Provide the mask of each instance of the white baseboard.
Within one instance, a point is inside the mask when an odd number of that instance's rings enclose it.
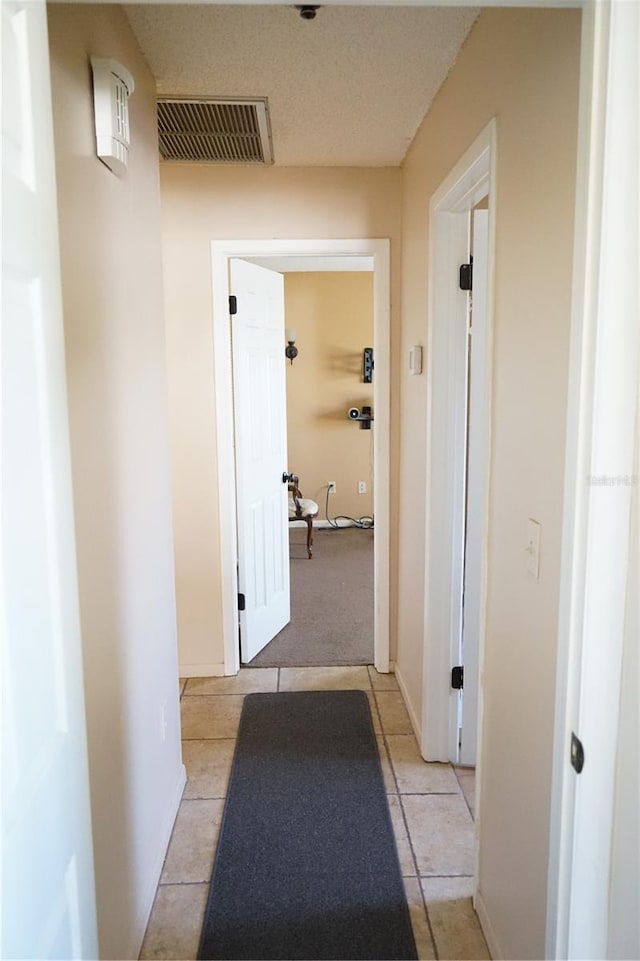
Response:
[[[502,961],[505,957],[497,938],[481,893],[477,891],[474,898],[474,905],[491,957],[495,961]]]
[[[133,958],[139,957],[156,894],[174,825],[182,798],[187,779],[185,766],[181,763],[173,796],[167,807],[167,811],[161,834],[156,861],[151,872],[139,914],[135,920],[132,938],[133,942],[132,949],[126,957]]]
[[[417,714],[410,700],[404,680],[400,671],[395,661],[393,665],[393,670],[409,716],[412,727],[418,743],[419,748],[421,748],[422,740],[422,735],[421,726],[419,722]]]
[[[179,678],[206,677],[214,677],[225,676],[225,664],[206,663],[204,664],[198,664],[180,665],[179,674]]]

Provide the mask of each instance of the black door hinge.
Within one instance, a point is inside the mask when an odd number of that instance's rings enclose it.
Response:
[[[245,595],[242,593],[238,593],[238,610],[241,611],[245,611],[246,607],[245,599]]]
[[[459,269],[459,285],[461,290],[466,291],[471,291],[473,287],[473,257],[470,257],[470,263],[462,264]]]
[[[455,690],[462,690],[464,686],[464,667],[461,665],[452,668],[451,675],[451,687]]]
[[[364,348],[363,355],[363,383],[371,383],[373,378],[374,361],[373,358],[373,348]]]
[[[572,767],[574,768],[577,774],[579,774],[583,771],[585,757],[583,744],[573,731],[571,738],[570,758]]]
[[[237,314],[237,297],[234,295],[229,295],[229,315],[233,315]]]

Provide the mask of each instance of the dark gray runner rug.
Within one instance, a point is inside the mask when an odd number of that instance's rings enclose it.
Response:
[[[417,957],[367,696],[361,691],[256,693],[245,698],[198,957],[231,961],[346,959],[413,959]]]

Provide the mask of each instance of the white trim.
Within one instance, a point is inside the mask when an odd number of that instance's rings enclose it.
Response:
[[[373,259],[369,257],[358,257],[354,256],[348,258],[323,256],[315,258],[311,256],[303,256],[296,258],[289,256],[281,259],[276,257],[264,257],[244,258],[259,266],[263,266],[284,274],[298,272],[373,272]]]
[[[192,664],[184,666],[181,665],[179,669],[179,678],[206,677],[219,677],[225,675],[225,665],[217,663],[206,663],[202,664]]]
[[[430,761],[447,761],[456,755],[451,733],[457,717],[457,699],[450,689],[452,653],[459,641],[460,597],[462,578],[461,498],[456,499],[452,476],[460,477],[461,421],[461,391],[466,375],[456,359],[452,317],[463,324],[466,339],[466,297],[448,281],[452,264],[463,262],[467,254],[468,210],[489,193],[489,273],[487,295],[487,347],[484,468],[485,506],[481,537],[483,548],[480,597],[479,673],[482,677],[487,579],[487,525],[491,431],[493,276],[495,224],[496,119],[491,120],[434,194],[430,203],[428,363],[428,408],[427,445],[429,469],[427,477],[423,694],[423,713],[420,743],[423,757]],[[482,690],[478,690],[478,739],[482,728]],[[458,373],[451,377],[452,364],[457,364]],[[454,379],[458,387],[456,398]]]
[[[141,900],[141,906],[134,924],[132,925],[133,931],[131,948],[126,957],[139,958],[144,938],[160,881],[161,875],[174,826],[186,784],[187,778],[185,765],[181,764],[179,770],[172,801],[168,808],[168,812],[161,830],[161,842],[158,848],[159,853],[144,894]]]
[[[571,347],[559,627],[555,735],[548,888],[546,956],[551,958],[600,957],[607,956],[609,891],[626,581],[629,559],[631,487],[588,484],[588,477],[633,475],[640,338],[638,279],[638,173],[639,109],[637,52],[640,30],[638,4],[600,2],[584,9],[573,284]],[[570,766],[569,749],[572,729],[585,742],[585,768],[578,778]]]
[[[375,525],[374,558],[375,598],[374,628],[375,636],[375,666],[380,673],[389,671],[389,602],[390,580],[389,561],[390,525],[390,243],[388,239],[359,238],[351,240],[241,240],[212,242],[214,370],[216,407],[216,445],[218,472],[218,511],[220,535],[220,565],[222,585],[222,615],[225,658],[225,675],[236,674],[240,666],[238,636],[237,585],[236,562],[237,558],[235,476],[232,421],[231,344],[228,310],[229,283],[228,262],[230,258],[279,257],[324,256],[349,258],[367,256],[373,258],[374,308],[374,330],[373,343],[377,363],[373,384],[375,425],[374,442],[374,505]]]
[[[503,961],[505,954],[500,945],[487,908],[480,892],[478,890],[473,899],[474,907],[478,916],[483,933],[489,949],[489,953],[492,961]]]
[[[479,640],[476,634],[485,615],[482,606],[483,599],[481,578],[483,567],[487,565],[486,550],[486,536],[483,542],[482,519],[488,516],[487,463],[489,452],[485,435],[489,419],[484,408],[490,397],[491,388],[485,382],[488,370],[487,343],[487,295],[489,259],[489,211],[474,209],[471,214],[473,225],[472,235],[473,277],[472,320],[468,369],[469,373],[467,415],[466,503],[464,536],[465,548],[463,556],[464,624],[461,636],[463,651],[460,663],[464,664],[464,689],[462,703],[461,734],[458,757],[458,764],[476,767],[479,746],[478,725],[479,653]]]
[[[421,734],[421,725],[412,703],[409,697],[407,687],[401,672],[394,661],[393,671],[406,707],[412,727],[418,743],[420,742]]]

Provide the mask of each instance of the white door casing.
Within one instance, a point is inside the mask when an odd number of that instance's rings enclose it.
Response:
[[[97,956],[95,901],[69,445],[48,50],[45,3],[31,1],[2,3],[3,79],[2,142],[2,253],[3,299],[2,322],[2,730],[2,958],[93,958]]]
[[[423,714],[421,753],[427,761],[457,760],[458,742],[458,695],[451,688],[451,670],[460,649],[464,542],[464,509],[468,298],[457,286],[458,266],[469,258],[469,213],[484,197],[489,196],[488,237],[483,424],[477,426],[478,441],[476,478],[483,482],[480,496],[471,495],[481,511],[475,536],[478,564],[475,607],[478,621],[473,633],[477,641],[476,677],[481,674],[486,596],[487,528],[490,453],[491,369],[491,264],[495,230],[495,157],[496,123],[493,119],[475,140],[430,200],[428,376],[428,425],[427,432],[428,470],[426,500],[425,615],[423,678]],[[477,730],[481,730],[482,698],[478,687]],[[468,629],[471,612],[466,612]]]
[[[284,278],[280,273],[233,258],[230,263],[231,290],[236,299],[237,313],[231,317],[233,363],[234,414],[236,451],[236,493],[238,540],[238,589],[245,599],[244,610],[240,610],[241,660],[246,663],[256,656],[290,620],[290,593],[287,488],[282,475],[288,471],[287,462],[286,385],[285,377]]]

